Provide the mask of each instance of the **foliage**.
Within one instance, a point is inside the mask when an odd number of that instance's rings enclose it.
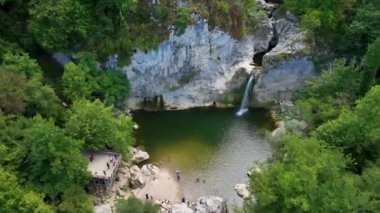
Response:
[[[189,25],[191,21],[190,12],[188,7],[184,6],[185,7],[180,7],[177,9],[177,13],[174,20],[174,25],[177,29],[180,34],[182,34],[187,26]]]
[[[378,143],[380,139],[380,86],[374,86],[363,99],[358,101],[356,108],[352,111],[344,110],[337,119],[326,123],[319,127],[316,131],[316,136],[320,139],[334,146],[343,148],[345,154],[352,156],[357,163],[353,165],[355,169],[360,171],[369,161],[375,161],[380,158],[380,144]]]
[[[46,194],[53,199],[58,195],[66,190],[74,183],[82,185],[86,183],[89,177],[85,169],[87,164],[86,160],[80,153],[83,143],[82,141],[73,139],[64,135],[64,131],[55,126],[52,121],[44,120],[39,116],[37,116],[32,119],[33,125],[25,130],[24,140],[24,144],[28,147],[28,151],[26,160],[25,169],[26,178],[38,189]]]
[[[27,105],[26,107],[25,114],[28,118],[38,114],[46,118],[53,118],[57,121],[63,121],[65,111],[62,105],[61,106],[61,101],[50,86],[44,85],[39,81],[31,80],[25,89],[25,93]]]
[[[138,213],[155,213],[159,212],[159,207],[157,206],[153,203],[149,201],[144,202],[137,198],[133,197],[129,197],[127,200],[121,199],[118,200],[116,204],[116,213],[127,213],[131,212]]]
[[[26,87],[26,78],[19,74],[11,72],[6,71],[3,67],[0,67],[0,107],[5,113],[10,114],[20,114],[24,112],[26,104],[26,99],[24,91]]]
[[[349,18],[353,11],[356,4],[356,0],[325,0],[321,1],[307,0],[284,0],[284,7],[292,12],[296,15],[300,16],[301,20],[301,26],[306,29],[308,34],[310,38],[315,40],[319,45],[331,44],[336,39],[339,34],[343,25],[349,20]]]
[[[31,20],[29,24],[29,29],[30,31],[41,46],[49,50],[57,50],[74,49],[76,44],[81,41],[83,41],[88,38],[90,23],[90,15],[86,7],[76,0],[62,0],[58,1],[46,0],[32,0],[30,12]]]
[[[65,96],[71,100],[77,100],[75,99],[85,98],[89,99],[94,90],[96,90],[97,86],[97,84],[93,76],[91,76],[90,71],[87,67],[79,66],[71,62],[66,65],[65,66],[65,70],[62,78],[63,82],[64,92]]]
[[[15,176],[7,171],[0,167],[0,200],[1,212],[6,213],[12,213],[16,212],[21,213],[52,213],[53,211],[51,207],[47,205],[43,202],[43,198],[42,196],[22,187],[18,184]]]
[[[65,191],[62,197],[63,201],[59,204],[58,208],[58,212],[67,213],[81,212],[82,213],[90,213],[94,212],[94,208],[93,206],[91,197],[85,192],[82,186],[77,185],[73,185],[68,188]]]
[[[359,208],[361,212],[377,212],[380,208],[380,197],[379,195],[380,185],[378,180],[380,179],[380,169],[379,165],[368,168],[368,169],[365,170],[359,179],[357,184],[360,189],[361,189],[358,195]]]
[[[345,25],[341,36],[339,40],[339,49],[342,54],[347,55],[364,55],[368,45],[372,43],[380,34],[380,0],[359,0],[358,3],[358,7],[355,12],[355,15],[353,19],[350,23]]]
[[[68,120],[65,126],[66,134],[77,139],[83,139],[85,143],[84,148],[90,150],[102,150],[107,149],[108,146],[120,152],[126,157],[128,156],[128,147],[133,144],[134,140],[132,136],[133,124],[132,118],[121,115],[116,117],[113,112],[113,108],[106,106],[98,100],[92,102],[82,99],[74,102],[71,108]]]
[[[346,108],[351,106],[356,98],[360,81],[360,74],[352,64],[347,64],[347,61],[341,59],[333,62],[330,68],[323,70],[321,77],[317,79],[307,82],[306,86],[301,90],[295,108],[297,113],[302,119],[307,121],[310,125],[317,126],[327,121],[336,118],[337,118],[342,108]]]
[[[68,99],[72,100],[72,101],[83,98],[91,100],[97,99],[97,98],[102,100],[106,103],[111,105],[118,101],[123,101],[128,97],[129,91],[129,82],[125,75],[121,72],[109,69],[105,70],[98,69],[96,59],[93,54],[87,53],[80,54],[78,64],[71,62],[66,65],[62,80],[63,80],[64,93]]]
[[[31,58],[30,57],[29,55],[25,53],[21,53],[17,54],[8,53],[4,55],[2,66],[3,67],[10,72],[18,73],[19,74],[23,75],[28,79],[35,79],[39,80],[42,79],[42,71],[38,64],[36,60]]]
[[[380,35],[373,43],[368,46],[368,48],[367,52],[364,56],[362,68],[362,73],[363,71],[362,78],[360,88],[360,93],[363,95],[368,91],[375,82],[376,75],[380,70]]]
[[[268,169],[258,173],[254,173],[251,179],[251,186],[257,200],[257,204],[249,209],[262,212],[353,212],[355,208],[356,190],[354,183],[354,179],[350,176],[345,174],[345,162],[347,161],[340,152],[329,148],[315,138],[303,139],[297,136],[292,135],[284,138],[284,146],[278,160],[271,165]]]

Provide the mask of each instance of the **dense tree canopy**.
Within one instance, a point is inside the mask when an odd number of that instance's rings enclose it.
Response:
[[[133,123],[130,117],[126,117],[125,115],[115,116],[112,107],[108,107],[98,100],[93,102],[82,99],[73,103],[68,120],[65,126],[66,134],[74,138],[83,139],[85,143],[84,148],[88,150],[94,150],[112,148],[122,153],[126,156],[128,155],[128,148],[134,141],[133,136],[132,138]]]
[[[271,165],[270,169],[265,170],[261,173],[255,173],[251,179],[251,185],[257,199],[257,205],[252,208],[259,212],[352,212],[355,208],[356,191],[353,178],[345,174],[345,164],[346,160],[341,153],[335,150],[331,150],[315,138],[303,139],[296,136],[288,136],[283,140],[284,145],[283,152],[277,161]]]
[[[17,183],[16,177],[12,174],[6,171],[0,167],[0,202],[1,212],[8,213],[12,213],[16,212],[21,213],[52,213],[54,212],[52,208],[43,202],[43,197],[40,195],[22,187]]]

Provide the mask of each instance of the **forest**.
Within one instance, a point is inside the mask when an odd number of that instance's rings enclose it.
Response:
[[[0,212],[8,213],[19,212],[93,212],[93,197],[85,191],[90,177],[86,169],[88,160],[81,154],[85,150],[97,150],[112,149],[122,153],[125,159],[129,159],[129,147],[135,144],[132,116],[124,114],[124,100],[128,99],[130,84],[124,74],[117,67],[103,66],[109,56],[116,53],[120,56],[119,65],[126,65],[137,49],[146,50],[157,47],[160,42],[168,38],[170,26],[174,26],[175,33],[181,34],[188,25],[195,24],[191,14],[197,14],[209,20],[211,27],[219,27],[237,39],[252,31],[262,13],[254,0],[189,0],[186,6],[178,8],[176,0],[162,0],[156,5],[147,0],[0,0]],[[285,119],[295,118],[308,122],[307,130],[301,131],[288,127],[286,136],[275,142],[273,158],[263,171],[252,174],[250,181],[250,191],[256,196],[256,202],[247,201],[235,212],[378,212],[380,208],[380,75],[380,0],[283,0],[279,10],[292,12],[299,20],[299,27],[307,32],[308,42],[313,45],[313,60],[320,70],[320,77],[307,83],[298,93],[290,112],[279,115]],[[117,212],[158,212],[154,205],[132,198],[117,203]],[[51,66],[44,63],[43,57],[56,52],[77,53],[70,63],[59,69],[50,70]]]

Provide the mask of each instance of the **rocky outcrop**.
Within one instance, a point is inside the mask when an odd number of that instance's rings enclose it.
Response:
[[[129,172],[131,176],[130,180],[130,184],[131,188],[135,189],[137,188],[141,188],[145,185],[146,181],[146,178],[144,174],[140,168],[138,166],[134,165],[129,170]]]
[[[249,199],[251,198],[251,194],[249,190],[247,185],[245,184],[236,184],[232,187],[234,187],[234,189],[238,195],[239,196],[243,198],[244,199]]]
[[[205,196],[200,198],[199,197],[193,212],[198,213],[226,213],[227,211],[227,207],[226,200],[222,198],[215,196]]]
[[[230,88],[228,82],[235,78],[238,73],[246,76],[248,75],[237,71],[242,70],[250,71],[250,65],[254,52],[254,46],[260,47],[261,37],[254,42],[252,35],[245,37],[239,41],[232,38],[231,36],[217,28],[210,31],[207,21],[203,21],[192,26],[188,26],[182,35],[171,35],[169,39],[161,44],[158,49],[145,52],[139,51],[133,55],[131,64],[123,68],[131,83],[132,94],[127,104],[132,108],[141,108],[147,102],[162,97],[163,105],[169,108],[187,108],[197,106],[213,105],[213,102],[223,101],[224,94],[235,88]],[[246,79],[244,77],[241,82],[236,82],[234,87],[239,87],[244,84]],[[263,38],[263,42],[266,42],[267,38]]]
[[[193,209],[189,208],[185,203],[180,203],[182,204],[176,204],[172,205],[171,210],[170,208],[169,213],[192,213],[194,212]]]
[[[252,106],[261,107],[269,106],[282,101],[287,101],[291,99],[295,91],[301,87],[308,80],[316,76],[314,65],[309,57],[310,53],[310,47],[307,43],[305,33],[298,29],[293,19],[287,18],[282,18],[273,22],[273,33],[275,37],[276,45],[268,52],[263,56],[262,63],[262,69],[261,74],[254,87],[253,92]]]
[[[149,154],[146,152],[132,147],[130,150],[131,155],[132,153],[132,159],[131,157],[132,162],[138,164],[149,159]]]

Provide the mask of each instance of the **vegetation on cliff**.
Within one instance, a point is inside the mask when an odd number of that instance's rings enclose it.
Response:
[[[364,1],[306,1],[285,0],[283,7],[295,13],[300,19],[300,26],[306,29],[310,39],[320,50],[332,50],[336,53],[335,60],[322,66],[321,77],[307,83],[299,93],[294,106],[283,117],[290,119],[296,118],[307,122],[308,128],[301,132],[293,132],[289,129],[287,133],[278,144],[279,148],[272,163],[260,173],[254,173],[251,178],[251,189],[257,199],[257,204],[247,203],[242,210],[253,212],[378,212],[380,199],[376,191],[379,187],[378,181],[380,172],[379,156],[380,132],[380,98],[379,74],[380,68],[380,48],[379,44],[380,34],[380,1],[376,0]]]

